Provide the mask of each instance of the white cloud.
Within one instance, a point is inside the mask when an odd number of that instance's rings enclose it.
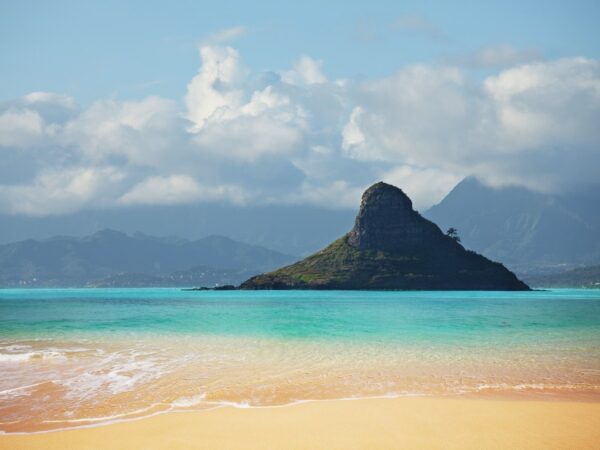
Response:
[[[239,53],[234,49],[230,47],[204,46],[200,50],[202,64],[198,74],[194,77],[188,85],[185,100],[188,112],[188,117],[195,125],[195,130],[201,129],[209,118],[214,115],[223,118],[230,117],[233,113],[243,102],[243,91],[237,87],[242,75],[239,62]]]
[[[0,210],[17,214],[61,214],[86,208],[223,201],[240,204],[307,203],[333,207],[357,207],[362,189],[381,178],[405,189],[420,210],[436,202],[462,177],[473,174],[493,185],[516,184],[543,190],[555,190],[597,180],[600,161],[600,61],[578,58],[534,62],[502,70],[482,81],[473,80],[459,67],[418,64],[402,68],[390,76],[362,81],[330,81],[321,73],[321,62],[302,56],[289,71],[274,71],[256,77],[243,67],[239,53],[231,47],[206,45],[200,50],[201,67],[189,84],[183,104],[154,96],[128,102],[113,98],[100,100],[82,110],[71,97],[40,91],[0,105]]]
[[[124,179],[124,174],[115,168],[109,167],[99,168],[91,167],[83,168],[72,168],[65,170],[46,170],[39,174],[32,184],[26,185],[0,186],[0,202],[10,212],[36,216],[53,215],[71,212],[81,208],[92,201],[97,205],[103,202],[112,203],[115,186]]]
[[[33,105],[48,104],[54,107],[58,106],[67,109],[77,109],[77,104],[73,98],[71,97],[54,93],[38,91],[39,92],[33,92],[28,94],[23,97],[23,102],[29,106]]]
[[[201,51],[202,65],[198,74],[188,86],[186,101],[188,116],[195,124],[192,130],[194,134],[193,141],[202,151],[213,154],[225,155],[233,159],[252,161],[265,155],[288,155],[301,145],[305,126],[304,113],[300,105],[293,105],[289,97],[282,93],[276,92],[272,85],[260,90],[248,90],[239,75],[245,72],[240,63],[237,51],[228,47],[203,47]]]
[[[354,150],[359,149],[365,142],[365,136],[359,125],[360,116],[365,112],[361,107],[358,106],[353,109],[348,122],[342,130],[342,149],[348,153],[353,157],[360,159],[360,152],[355,153]]]
[[[174,102],[157,97],[150,97],[136,102],[119,102],[115,100],[98,101],[64,126],[60,138],[60,143],[70,148],[76,148],[81,158],[97,164],[109,161],[113,158],[124,158],[130,163],[139,165],[160,167],[164,160],[164,155],[172,151],[174,145],[181,145],[180,137],[184,123],[178,116],[178,110]]]
[[[406,165],[396,167],[382,175],[382,180],[396,186],[401,186],[404,192],[411,198],[415,209],[422,211],[431,205],[436,203],[458,183],[463,178],[452,173],[447,173],[437,169],[421,169]]]
[[[356,96],[358,103],[343,130],[343,139],[342,148],[349,157],[364,161],[381,161],[422,165],[434,164],[442,153],[447,157],[451,157],[462,152],[467,138],[469,123],[476,119],[474,110],[478,99],[477,95],[471,95],[470,90],[460,71],[454,68],[438,68],[422,65],[416,65],[405,68],[388,78],[365,82],[360,86]]]
[[[437,170],[459,177],[474,174],[498,184],[517,184],[543,190],[556,190],[584,182],[597,182],[597,175],[593,169],[600,161],[600,136],[596,124],[600,122],[600,63],[594,60],[575,58],[529,64],[506,70],[487,78],[481,85],[467,80],[459,69],[422,66],[406,67],[389,78],[365,82],[359,90],[357,106],[344,128],[342,149],[349,157],[364,161],[378,161]]]
[[[518,151],[524,148],[540,148],[546,145],[565,145],[571,147],[583,145],[598,145],[597,125],[600,119],[600,62],[583,58],[557,60],[552,62],[530,64],[507,70],[496,76],[489,77],[484,83],[484,90],[492,98],[495,115],[498,121],[498,132],[502,134],[504,149],[508,151]]]
[[[29,148],[44,144],[45,140],[50,139],[57,131],[58,125],[63,123],[75,114],[78,108],[74,99],[67,96],[46,92],[32,92],[15,101],[9,102],[4,105],[0,104],[0,147]]]
[[[323,184],[317,185],[307,182],[303,183],[297,191],[293,193],[283,201],[299,204],[309,204],[334,209],[355,208],[360,202],[361,196],[363,192],[368,186],[364,185],[359,186],[353,185],[349,181],[343,180],[334,180]]]
[[[125,205],[140,204],[176,204],[202,201],[229,200],[235,203],[243,203],[244,199],[244,194],[236,186],[202,186],[192,177],[185,175],[172,175],[166,177],[156,176],[150,177],[136,185],[119,199],[119,202]]]
[[[233,160],[255,161],[259,158],[267,156],[287,156],[302,145],[303,133],[299,128],[277,119],[272,116],[242,116],[232,120],[211,124],[194,138],[194,143],[206,152]]]
[[[322,61],[314,59],[308,56],[301,56],[294,64],[292,70],[281,72],[281,78],[283,82],[294,85],[305,85],[325,83],[327,80],[326,76],[322,73]]]
[[[26,147],[37,144],[44,133],[45,124],[40,114],[32,110],[17,110],[11,109],[0,114],[0,147]]]

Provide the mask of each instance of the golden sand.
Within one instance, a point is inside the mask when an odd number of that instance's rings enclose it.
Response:
[[[228,407],[202,412],[164,414],[139,420],[88,428],[29,435],[0,435],[0,449],[56,450],[71,449],[296,449],[390,449],[401,448],[490,449],[600,449],[600,402],[582,402],[423,398],[399,398],[395,399],[336,400],[305,403],[286,407],[242,409]]]

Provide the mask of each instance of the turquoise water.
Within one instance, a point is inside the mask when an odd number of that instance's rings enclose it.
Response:
[[[345,291],[238,291],[192,292],[175,289],[16,289],[0,291],[0,337],[22,336],[31,338],[92,333],[126,334],[133,333],[157,335],[172,334],[198,334],[273,337],[287,339],[325,339],[421,341],[476,343],[480,340],[525,341],[543,339],[557,341],[588,339],[600,344],[600,290],[569,289],[528,292],[355,292]]]
[[[0,432],[27,432],[88,425],[176,410],[198,410],[223,405],[252,406],[281,405],[307,400],[380,396],[429,395],[442,396],[489,395],[600,400],[600,290],[567,289],[527,292],[375,292],[319,291],[183,291],[178,289],[0,289]]]

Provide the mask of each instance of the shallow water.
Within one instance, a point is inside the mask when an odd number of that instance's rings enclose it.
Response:
[[[600,399],[600,290],[560,290],[529,292],[354,292],[343,291],[193,292],[170,289],[41,289],[37,290],[0,290],[0,430],[7,432],[44,430],[92,424],[172,410],[209,408],[224,404],[243,406],[269,406],[316,399],[412,395],[514,395],[526,397]]]

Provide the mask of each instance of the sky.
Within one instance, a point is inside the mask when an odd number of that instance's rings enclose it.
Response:
[[[600,2],[522,1],[510,7],[504,2],[303,1],[290,6],[284,2],[110,1],[0,1],[0,213],[37,216],[60,215],[88,209],[219,202],[233,205],[307,204],[333,208],[356,208],[364,188],[381,179],[405,189],[420,210],[438,202],[460,179],[473,174],[492,186],[517,185],[544,192],[557,192],[600,181]]]

